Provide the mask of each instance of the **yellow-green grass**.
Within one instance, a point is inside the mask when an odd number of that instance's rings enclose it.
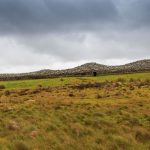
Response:
[[[150,81],[146,79],[150,79],[150,73],[139,73],[137,74],[115,75],[92,77],[72,77],[60,79],[61,78],[51,79],[15,81],[2,82],[10,92],[10,95],[5,94],[5,90],[0,90],[0,150],[149,150],[150,148]],[[106,80],[112,81],[114,82],[106,82],[107,86],[101,87],[96,87],[80,89],[76,86],[73,88],[67,85],[63,87],[61,85],[69,84],[74,85],[82,83],[95,82],[102,82]],[[30,88],[26,93],[20,94],[21,88]],[[50,88],[42,88],[40,87],[36,88],[39,84],[43,86],[50,86]],[[125,79],[125,81],[118,80],[118,78]],[[135,86],[141,82],[141,86]],[[128,81],[132,78],[136,80]],[[12,82],[16,84],[11,84],[7,84]],[[144,82],[140,81],[139,79],[143,80]]]
[[[133,74],[128,74],[110,75],[103,75],[95,77],[69,77],[57,78],[43,79],[27,80],[9,81],[0,81],[0,85],[4,85],[6,88],[7,89],[11,89],[28,88],[34,88],[38,86],[38,85],[47,86],[62,86],[67,84],[71,84],[87,82],[101,82],[106,80],[110,81],[111,80],[115,80],[119,78],[127,79],[127,80],[131,78],[136,79],[150,79],[150,73],[135,73]]]

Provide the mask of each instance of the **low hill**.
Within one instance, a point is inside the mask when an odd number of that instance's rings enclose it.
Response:
[[[35,79],[46,78],[64,76],[75,76],[88,75],[92,75],[93,72],[97,72],[97,74],[104,74],[121,73],[130,73],[141,72],[150,71],[150,59],[144,59],[146,60],[142,60],[138,61],[123,65],[117,66],[110,66],[94,63],[87,63],[77,67],[69,69],[61,70],[49,70],[51,69],[42,70],[34,72],[27,73],[13,74],[0,74],[0,80],[11,80],[28,79]]]

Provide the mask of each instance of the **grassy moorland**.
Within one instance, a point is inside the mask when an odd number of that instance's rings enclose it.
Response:
[[[29,88],[35,88],[40,85],[45,86],[43,87],[50,86],[52,87],[57,86],[64,86],[64,85],[80,83],[87,82],[102,82],[108,80],[108,81],[115,80],[119,78],[123,78],[127,80],[131,79],[129,78],[140,79],[150,79],[150,73],[137,73],[135,74],[130,74],[112,75],[106,75],[94,77],[71,77],[59,78],[43,79],[27,80],[9,81],[0,81],[0,85],[4,85],[7,89],[12,89]]]
[[[16,81],[10,81],[0,82],[0,150],[149,150],[150,148],[150,73],[138,73],[136,74],[114,75],[91,77],[74,77],[50,79]]]

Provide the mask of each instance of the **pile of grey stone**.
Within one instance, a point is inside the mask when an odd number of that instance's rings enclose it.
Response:
[[[85,75],[88,76],[93,75],[93,72],[97,72],[95,73],[99,75],[102,74],[106,74],[123,73],[132,73],[137,72],[150,71],[150,59],[145,59],[147,60],[142,60],[131,63],[125,65],[115,66],[108,66],[95,63],[87,63],[83,65],[71,69],[59,70],[49,70],[49,69],[33,72],[28,73],[10,74],[0,74],[0,80],[14,80],[31,79],[37,79],[48,78],[57,77],[74,76],[81,76]]]

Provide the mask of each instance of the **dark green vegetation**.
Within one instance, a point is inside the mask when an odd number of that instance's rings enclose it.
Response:
[[[137,74],[115,75],[92,77],[79,77],[61,78],[36,80],[14,81],[0,82],[0,150],[136,150],[150,150],[150,73],[139,73]]]

